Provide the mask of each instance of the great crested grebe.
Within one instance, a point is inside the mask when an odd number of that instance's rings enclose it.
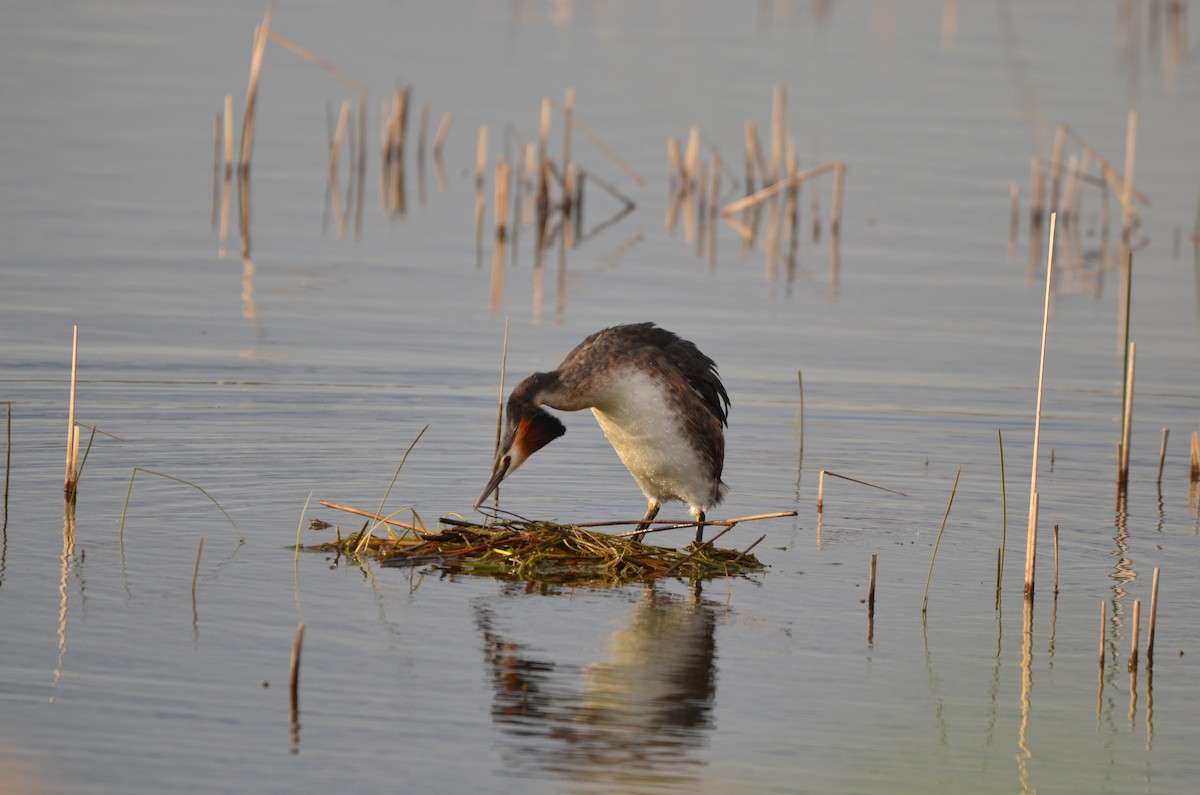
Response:
[[[727,489],[721,479],[724,455],[723,428],[726,424],[730,400],[713,361],[692,343],[650,322],[613,326],[590,335],[571,351],[555,371],[531,374],[513,389],[507,403],[505,430],[495,455],[492,475],[475,505],[475,509],[532,454],[566,432],[562,423],[542,407],[574,412],[590,407],[600,427],[648,500],[648,509],[637,529],[644,532],[665,501],[684,501],[698,522],[703,522],[707,511],[721,501]],[[697,527],[696,542],[702,541],[703,525]]]

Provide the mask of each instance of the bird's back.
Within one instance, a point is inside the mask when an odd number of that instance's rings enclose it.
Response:
[[[649,500],[682,500],[701,512],[718,503],[726,490],[721,478],[724,455],[723,427],[727,420],[729,397],[717,374],[715,363],[693,344],[648,322],[610,327],[588,337],[569,353],[557,370],[558,388],[544,400],[547,406],[568,410],[592,408],[605,434]]]

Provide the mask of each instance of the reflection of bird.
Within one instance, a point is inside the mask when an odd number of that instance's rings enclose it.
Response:
[[[706,511],[720,502],[727,488],[721,480],[724,454],[723,426],[727,425],[729,398],[712,361],[692,343],[648,322],[610,327],[591,335],[572,350],[555,371],[532,374],[513,389],[508,401],[505,431],[496,452],[493,473],[474,508],[478,506],[533,453],[566,432],[562,422],[541,407],[570,411],[591,408],[603,432],[646,496],[649,508],[637,530],[644,532],[664,501],[685,501],[698,521],[704,522]],[[702,540],[703,526],[697,530],[696,541]]]

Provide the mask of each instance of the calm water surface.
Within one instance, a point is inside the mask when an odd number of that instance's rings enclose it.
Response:
[[[19,4],[0,28],[1,119],[0,402],[12,401],[11,462],[0,566],[0,790],[21,793],[424,791],[428,792],[1191,792],[1200,773],[1193,746],[1200,682],[1200,521],[1188,474],[1188,438],[1200,421],[1200,282],[1192,236],[1200,180],[1193,151],[1200,115],[1196,14],[1171,39],[1163,4],[1027,3],[460,3],[429,5],[279,3],[272,25],[367,86],[367,179],[361,236],[340,237],[326,215],[327,110],[354,96],[333,78],[272,43],[260,86],[249,257],[211,229],[212,121],[229,92],[240,113],[258,8],[250,3]],[[796,509],[797,518],[743,525],[726,539],[740,549],[757,538],[767,573],[750,579],[607,589],[540,588],[291,553],[302,512],[357,531],[355,519],[313,506],[319,498],[375,509],[407,445],[428,424],[387,502],[425,519],[468,510],[490,466],[501,337],[507,319],[509,380],[554,365],[581,337],[607,324],[650,319],[681,333],[717,360],[733,400],[721,517]],[[1030,268],[1026,206],[1031,156],[1050,156],[1056,125],[1066,123],[1120,169],[1129,109],[1138,109],[1136,184],[1150,200],[1135,236],[1132,330],[1138,349],[1130,489],[1119,507],[1114,480],[1122,369],[1117,201],[1089,187],[1052,296],[1041,446],[1039,596],[1030,614],[1020,598],[1044,275],[1041,251]],[[773,85],[787,87],[787,120],[802,166],[842,159],[849,165],[835,279],[828,227],[829,183],[802,194],[805,232],[790,266],[721,225],[711,259],[666,221],[670,200],[666,140],[698,126],[728,165],[724,189],[741,176],[744,120],[768,135]],[[579,245],[536,256],[524,227],[496,285],[489,236],[476,248],[473,172],[478,125],[489,125],[492,157],[536,136],[539,101],[574,86],[578,118],[647,180],[642,189],[581,136],[571,144],[583,167],[633,197],[637,210],[602,228],[621,205],[589,183]],[[643,500],[586,412],[503,489],[506,509],[553,520],[637,518]],[[443,155],[444,183],[409,150],[404,214],[380,209],[379,103],[399,85],[412,85],[411,137],[422,105],[454,117]],[[60,506],[72,324],[80,325],[78,421],[120,437],[96,436],[82,475],[73,547],[64,543]],[[1154,665],[1127,671],[1134,599],[1142,599],[1143,641],[1153,568],[1162,569]],[[288,716],[288,653],[298,622],[306,623],[299,715]],[[881,484],[904,497],[833,479],[818,522],[815,496],[820,469]],[[920,607],[934,541],[961,468],[923,619]],[[879,596],[873,622],[864,604],[870,555],[879,555]],[[1020,236],[1009,246],[1009,185],[1019,183],[1023,202]],[[994,597],[1006,498],[1008,535],[1002,610]],[[1050,527],[1060,529],[1059,595],[1053,598]],[[1161,486],[1156,481],[1162,427],[1171,428]],[[814,198],[824,221],[818,241],[810,235]],[[1096,665],[1104,603],[1106,664]],[[799,428],[798,370],[804,378],[803,436]]]

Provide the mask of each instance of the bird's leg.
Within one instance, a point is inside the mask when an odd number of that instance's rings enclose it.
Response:
[[[703,539],[703,533],[705,518],[705,512],[699,511],[695,513],[696,520],[700,523],[697,527],[695,539],[695,544],[700,544]]]
[[[654,500],[648,501],[648,510],[641,521],[636,528],[636,534],[632,537],[636,542],[641,542],[647,529],[649,528],[651,520],[655,518],[659,511],[660,507],[660,503]]]

